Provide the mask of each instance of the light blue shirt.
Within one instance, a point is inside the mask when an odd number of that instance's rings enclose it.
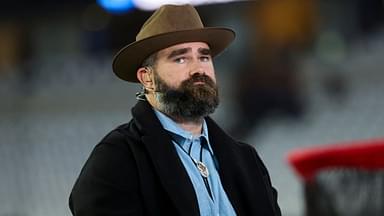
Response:
[[[217,171],[218,167],[215,161],[212,149],[209,143],[208,134],[208,130],[205,119],[203,123],[203,130],[201,136],[194,136],[189,132],[183,129],[175,122],[170,118],[164,114],[156,110],[154,110],[157,117],[165,130],[167,130],[171,135],[173,140],[172,141],[181,160],[189,176],[195,191],[201,216],[232,216],[236,214],[222,186],[220,178]],[[202,152],[202,162],[207,166],[209,173],[208,180],[213,199],[211,198],[205,185],[202,177],[195,164],[190,157],[191,157],[199,161],[200,157],[201,144],[203,145]],[[190,156],[188,154],[190,148],[191,152]]]

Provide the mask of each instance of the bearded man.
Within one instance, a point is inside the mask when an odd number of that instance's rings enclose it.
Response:
[[[128,45],[118,52],[113,63],[113,70],[118,77],[128,82],[140,82],[144,90],[137,95],[138,103],[132,108],[132,120],[128,123],[120,126],[110,132],[95,148],[81,171],[70,196],[70,208],[74,216],[109,216],[148,215],[165,216],[182,215],[188,216],[203,215],[221,215],[268,216],[281,215],[277,202],[277,193],[271,184],[270,178],[266,169],[254,148],[249,145],[235,141],[222,130],[208,115],[214,112],[219,103],[218,91],[212,58],[221,52],[233,41],[235,34],[230,28],[204,28],[196,9],[189,5],[164,5],[157,10],[144,24],[137,36],[136,41]]]

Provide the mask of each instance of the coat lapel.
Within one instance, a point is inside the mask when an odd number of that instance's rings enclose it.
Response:
[[[206,118],[209,134],[210,143],[215,155],[219,165],[219,175],[224,189],[233,207],[238,215],[245,215],[243,211],[241,195],[238,190],[239,189],[236,184],[235,178],[239,177],[234,172],[235,169],[237,169],[235,164],[231,163],[231,161],[235,162],[236,160],[230,152],[232,152],[232,149],[226,149],[226,147],[231,148],[231,144],[232,140],[225,134],[221,134],[222,131],[217,129],[215,124],[210,118]]]
[[[269,201],[265,183],[263,177],[263,175],[256,161],[249,159],[253,158],[252,151],[246,151],[249,155],[246,154],[236,141],[235,141],[217,126],[212,119],[206,117],[209,133],[209,137],[212,148],[219,164],[219,174],[224,189],[231,203],[238,215],[261,215],[265,216],[273,214]]]
[[[142,140],[153,162],[155,168],[163,186],[168,193],[171,199],[180,213],[180,215],[199,215],[199,210],[197,200],[193,186],[185,169],[171,141],[171,139],[168,133],[166,133],[153,111],[150,105],[146,102],[140,101],[132,110],[132,114],[139,128],[143,133]]]

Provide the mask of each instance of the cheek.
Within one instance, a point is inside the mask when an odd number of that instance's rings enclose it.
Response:
[[[208,66],[205,71],[205,74],[210,77],[210,78],[216,82],[215,71],[213,65],[209,66]]]
[[[169,83],[171,83],[173,87],[179,87],[182,82],[190,78],[190,74],[188,70],[186,69],[180,69],[176,71],[171,75],[170,73],[169,78]]]
[[[180,77],[180,72],[179,74],[178,70],[173,67],[169,67],[166,66],[162,67],[158,67],[156,71],[160,79],[164,82],[170,87],[177,87],[181,79],[182,81],[182,77]]]
[[[187,73],[183,73],[182,71],[173,71],[173,73],[169,73],[167,79],[167,80],[171,87],[175,87],[175,88],[179,87],[180,83],[189,78]]]
[[[169,79],[170,83],[172,83],[172,86],[176,88],[180,87],[181,83],[189,79],[191,77],[186,73],[181,73],[174,76]]]

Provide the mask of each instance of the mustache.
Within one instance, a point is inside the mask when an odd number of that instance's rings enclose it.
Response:
[[[189,92],[193,89],[197,90],[203,88],[210,91],[217,91],[217,87],[215,81],[213,81],[213,79],[208,76],[204,74],[193,74],[191,77],[181,82],[179,86],[177,87],[171,87],[166,84],[160,77],[155,76],[156,84],[157,82],[157,86],[154,91],[158,94],[164,94],[166,93],[175,96],[182,93]],[[194,83],[196,82],[203,82],[204,84],[200,86],[196,86]]]
[[[187,85],[185,86],[193,85],[193,83],[198,82],[202,82],[206,84],[210,87],[215,87],[215,83],[209,76],[202,74],[193,74],[192,77],[184,81],[183,81],[182,85]]]

